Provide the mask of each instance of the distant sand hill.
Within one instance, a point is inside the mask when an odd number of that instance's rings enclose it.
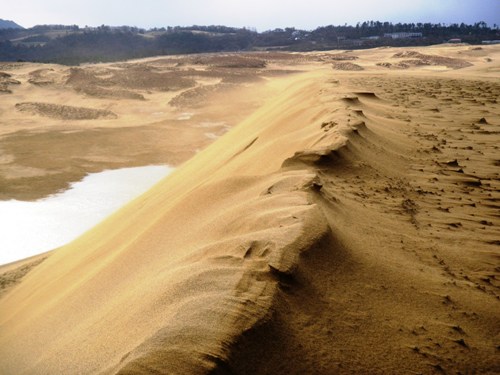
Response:
[[[398,374],[469,373],[492,374],[500,372],[499,353],[500,270],[498,266],[499,222],[500,47],[441,46],[415,49],[383,49],[349,52],[344,60],[337,52],[308,54],[300,61],[294,56],[294,73],[283,72],[292,65],[281,58],[281,72],[275,70],[255,85],[267,85],[265,100],[229,131],[177,168],[169,177],[74,242],[49,254],[44,261],[31,267],[25,263],[4,268],[12,283],[0,300],[0,374]],[[110,128],[119,122],[123,108],[78,102],[78,114],[86,108],[112,111],[118,119],[105,120]],[[239,102],[246,87],[233,86],[234,100]],[[41,102],[23,96],[22,102]],[[94,73],[99,80],[110,73]],[[135,81],[128,85],[136,91],[139,84]],[[27,114],[15,112],[13,118]]]

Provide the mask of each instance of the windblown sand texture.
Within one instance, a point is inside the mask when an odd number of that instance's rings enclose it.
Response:
[[[300,55],[277,54],[272,62],[266,62],[267,73],[253,74],[241,84],[242,71],[228,73],[233,85],[230,97],[237,104],[253,89],[265,99],[226,133],[185,162],[165,180],[71,244],[51,252],[39,265],[35,259],[3,269],[13,280],[0,300],[0,372],[7,374],[403,374],[494,374],[500,372],[499,210],[500,48],[492,45],[479,50],[467,46],[442,46],[407,50],[387,48],[355,52],[361,71],[334,70],[327,53]],[[97,80],[120,80],[120,90],[138,90],[137,77],[130,81],[109,71],[97,73],[91,65],[83,69]],[[377,64],[395,64],[411,55],[436,56],[440,64],[414,64],[403,70],[393,70]],[[127,116],[116,103],[106,108],[119,116],[114,120],[102,120],[104,129],[120,134],[119,121]],[[210,101],[230,88],[215,87],[208,93],[200,86],[200,97]],[[208,115],[223,122],[224,116],[215,103],[204,107]],[[56,123],[42,131],[34,126],[27,134],[43,136],[58,129]],[[25,135],[7,134],[0,141],[3,149]],[[137,108],[152,108],[152,98],[144,91],[145,102],[137,98]],[[236,69],[264,69],[252,60],[263,59],[262,54],[251,54],[250,66]],[[103,109],[105,98],[83,107]],[[103,141],[106,157],[112,158],[114,150]],[[147,60],[133,64],[160,64],[161,60]],[[180,57],[175,67],[183,66],[189,58]],[[230,61],[216,69],[235,69]],[[200,57],[205,67],[214,56]],[[223,102],[220,108],[233,108],[234,104]],[[149,124],[133,134],[150,131]],[[464,62],[450,67],[450,59]],[[187,86],[176,95],[186,95]],[[105,83],[95,86],[107,91]]]

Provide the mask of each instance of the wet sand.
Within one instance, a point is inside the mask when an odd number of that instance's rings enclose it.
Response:
[[[167,166],[149,166],[143,167],[126,168],[92,174],[85,177],[82,181],[71,184],[70,189],[37,201],[32,202],[14,200],[0,201],[0,226],[4,231],[0,239],[0,265],[5,264],[42,253],[56,248],[65,245],[96,225],[122,206],[148,190],[156,183],[171,173],[172,169]]]

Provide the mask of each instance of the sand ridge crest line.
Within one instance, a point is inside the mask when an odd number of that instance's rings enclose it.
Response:
[[[282,243],[271,251],[267,262],[270,272],[286,283],[293,278],[299,264],[299,259],[302,254],[313,248],[326,237],[330,235],[330,229],[324,216],[315,204],[311,204],[310,198],[303,201],[307,205],[299,212],[295,211],[292,218],[304,220],[299,229],[299,235],[287,239],[288,243]],[[261,310],[262,318],[255,318],[255,322],[235,333],[233,339],[224,339],[221,353],[215,354],[214,349],[217,345],[206,345],[210,353],[204,354],[209,363],[216,366],[212,370],[216,368],[220,370],[226,368],[226,362],[231,352],[232,342],[238,341],[240,335],[248,331],[257,330],[271,318],[269,314],[273,306],[273,296],[277,291],[274,285],[267,289],[272,291],[271,295],[264,296],[269,305],[258,304],[260,297],[250,296],[239,303],[240,311],[246,315],[250,314],[248,303],[258,305]],[[310,172],[295,171],[291,173],[284,171],[286,177],[273,184],[262,193],[262,197],[278,194],[284,194],[291,186],[293,191],[308,191],[313,194],[321,187],[318,176]],[[339,130],[337,135],[343,133],[348,135],[357,132],[359,127],[365,126],[363,121],[356,124],[343,127]],[[250,244],[246,246],[239,245],[242,249],[246,249],[244,257],[246,260],[254,251],[260,241],[250,240]],[[147,359],[142,358],[127,365],[124,371],[135,371],[139,368],[143,369],[148,365],[140,364]],[[248,277],[248,272],[244,274],[239,284],[243,283],[247,288],[252,286],[252,281],[259,283],[263,282],[254,279],[254,271],[250,271],[252,276]],[[231,324],[233,328],[241,324],[241,318],[237,313],[233,313],[235,321]],[[176,369],[175,360],[170,357],[169,364],[169,370]],[[247,294],[247,291],[236,288],[235,292]],[[273,245],[266,241],[266,252]],[[163,347],[167,346],[164,342],[169,339],[165,337],[161,339]],[[338,149],[338,145],[330,146],[330,151]],[[176,355],[180,355],[178,346],[176,346]],[[154,367],[154,371],[163,371],[157,367]],[[143,349],[147,354],[150,350]],[[253,232],[252,237],[258,233]],[[201,359],[199,363],[204,363]],[[155,352],[155,356],[159,353]]]
[[[288,280],[293,277],[298,265],[301,254],[312,248],[331,232],[322,213],[311,201],[308,197],[304,195],[304,207],[294,212],[293,219],[300,220],[302,216],[303,223],[296,229],[299,234],[292,236],[278,236],[284,240],[277,246],[266,240],[264,253],[268,253],[272,247],[267,263],[269,270],[279,279]],[[308,170],[304,171],[298,170],[292,171],[284,170],[279,173],[280,179],[261,193],[261,199],[271,195],[274,199],[277,195],[287,195],[291,192],[303,192],[314,193],[318,187],[318,179],[316,175]],[[267,321],[269,313],[272,308],[273,302],[266,306],[260,306],[263,317],[240,331],[244,332],[256,329]],[[245,260],[255,252],[255,248],[260,242],[250,238],[260,234],[253,231],[249,239],[250,244],[246,246],[237,245],[246,249],[244,256]],[[240,307],[243,314],[248,314],[248,303],[254,303],[251,298],[246,300]],[[212,352],[209,356],[219,367],[224,362],[223,357],[217,357]],[[250,271],[251,277],[243,276],[241,280],[246,286],[255,276],[254,271]],[[277,238],[276,234],[272,235],[265,233],[265,238]],[[258,137],[245,147],[243,151],[255,143]],[[237,340],[241,333],[236,333],[232,341]],[[292,207],[285,205],[285,213]],[[268,302],[273,300],[272,296],[267,295]],[[235,318],[238,322],[241,318],[236,313]],[[266,208],[254,210],[261,213]],[[241,293],[240,289],[236,287],[235,292]],[[268,278],[270,274],[266,272],[264,277]],[[232,340],[225,340],[226,346]],[[273,294],[277,291],[272,286]],[[233,328],[239,324],[232,323]],[[207,346],[213,350],[213,345]],[[355,126],[349,129],[355,130]],[[252,280],[260,284],[260,281]],[[258,271],[257,275],[263,273]],[[276,281],[271,278],[272,283]],[[203,259],[207,259],[205,254]],[[252,223],[251,227],[256,226]]]

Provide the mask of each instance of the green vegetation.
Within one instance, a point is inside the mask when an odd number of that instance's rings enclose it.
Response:
[[[59,25],[46,25],[36,26],[30,29],[0,29],[0,61],[22,61],[53,62],[74,65],[84,62],[105,62],[159,55],[271,49],[276,50],[301,51],[356,48],[369,48],[381,46],[405,46],[428,45],[442,43],[451,39],[458,39],[469,44],[479,44],[484,40],[500,39],[500,32],[498,26],[490,27],[484,22],[479,22],[473,25],[459,24],[448,25],[425,23],[396,23],[369,21],[352,26],[330,26],[320,27],[312,31],[307,31],[290,28],[271,30],[259,33],[254,30],[234,28],[223,26],[203,26],[156,28],[148,30],[126,26],[118,27],[102,26],[95,28]],[[410,37],[391,38],[389,33],[415,33]]]

